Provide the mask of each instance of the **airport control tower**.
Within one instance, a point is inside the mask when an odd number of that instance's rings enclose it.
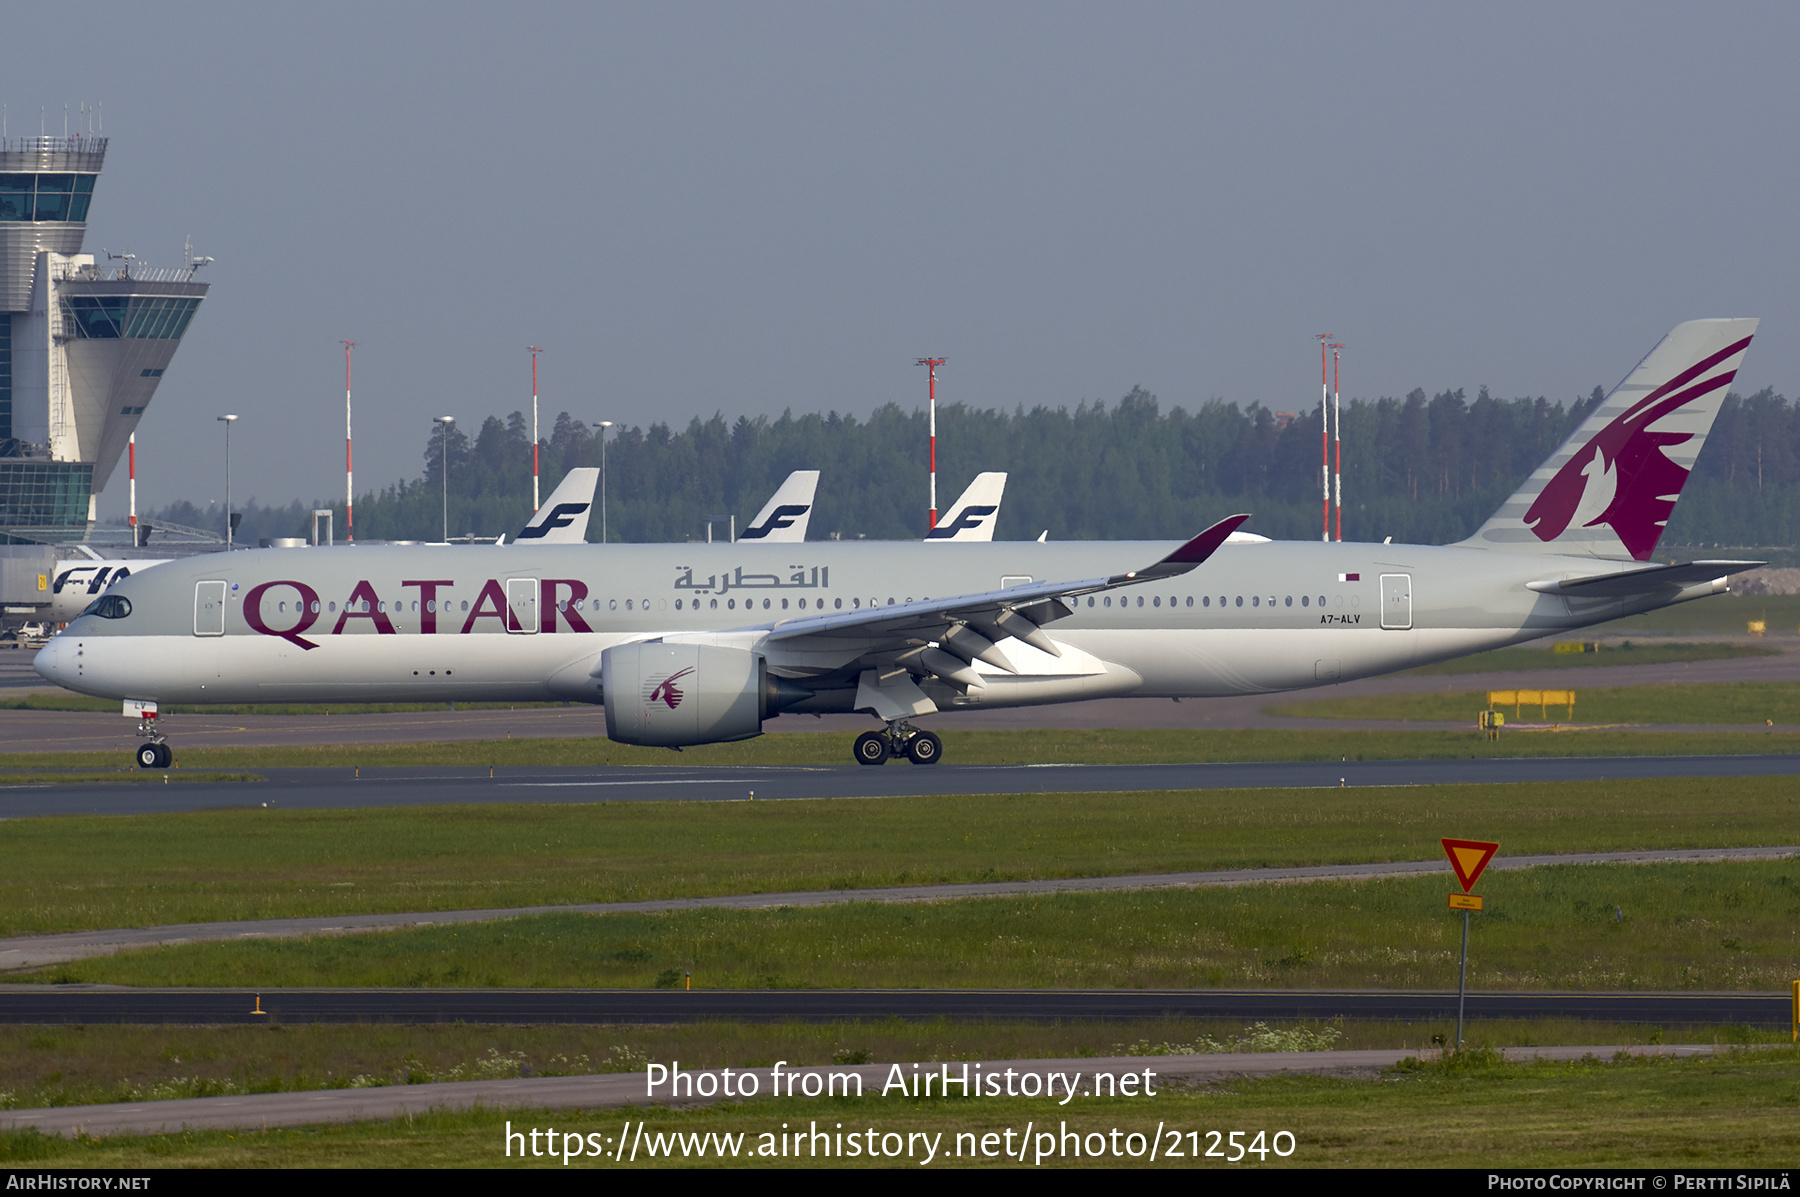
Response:
[[[104,161],[107,138],[77,135],[0,139],[0,540],[37,542],[82,539],[95,519],[94,496],[106,486],[207,290],[190,262],[175,270],[146,270],[127,257],[116,270],[81,252],[90,206]]]

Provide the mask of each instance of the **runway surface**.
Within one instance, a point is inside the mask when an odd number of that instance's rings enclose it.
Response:
[[[467,803],[578,803],[636,801],[721,801],[891,797],[957,794],[1028,794],[1278,788],[1318,788],[1496,783],[1561,784],[1599,780],[1800,775],[1800,754],[1743,756],[1593,757],[1332,762],[1274,762],[1111,765],[941,765],[922,767],[899,762],[875,769],[861,766],[709,768],[655,767],[501,767],[494,770],[440,767],[355,769],[349,768],[272,768],[255,770],[265,781],[196,782],[181,770],[114,783],[0,786],[0,818],[74,814],[138,814],[254,806],[302,809],[416,806]]]
[[[1783,649],[1779,655],[1656,665],[1614,665],[1462,675],[1390,675],[1287,693],[1245,697],[1181,700],[1126,698],[1002,710],[955,712],[918,721],[939,730],[1112,728],[1214,730],[1257,729],[1300,730],[1467,729],[1474,718],[1461,722],[1306,719],[1273,716],[1264,709],[1286,703],[1348,697],[1375,699],[1394,694],[1525,688],[1585,688],[1676,683],[1800,681],[1800,644],[1773,640],[1762,646]],[[176,748],[497,740],[508,738],[580,738],[604,736],[604,713],[599,707],[574,705],[502,710],[436,710],[404,713],[319,716],[172,715],[164,718],[165,730]],[[0,711],[0,752],[118,751],[125,757],[138,745],[133,722],[114,713]],[[866,715],[786,716],[766,722],[770,733],[829,732],[851,736],[874,725]],[[22,664],[0,657],[0,680],[24,681]],[[1767,731],[1758,725],[1706,726],[1698,730]]]
[[[664,1024],[703,1021],[828,1021],[882,1018],[1029,1021],[1223,1017],[1251,1020],[1351,1018],[1414,1021],[1456,1017],[1456,991],[1378,990],[778,990],[368,989],[301,988],[273,990],[0,985],[0,1022],[16,1024],[85,1024],[108,1023],[204,1025],[294,1023]],[[1565,1018],[1636,1023],[1789,1026],[1792,995],[1779,992],[1470,992],[1465,1010],[1468,1018]]]
[[[546,914],[641,914],[703,909],[765,909],[775,907],[812,907],[857,902],[907,903],[993,898],[1031,894],[1120,892],[1164,888],[1216,887],[1439,874],[1449,879],[1448,864],[1442,858],[1431,860],[1216,870],[1173,873],[781,892],[535,907],[345,915],[182,924],[0,938],[0,972],[87,959],[131,949],[250,938],[290,938],[469,923]],[[1557,865],[1770,860],[1800,855],[1800,846],[1625,851],[1495,857],[1488,870],[1506,871]]]
[[[290,1127],[402,1117],[438,1110],[497,1109],[602,1109],[655,1104],[708,1105],[709,1098],[651,1096],[644,1072],[563,1077],[532,1077],[0,1111],[0,1127],[64,1135],[151,1134],[189,1130]],[[1037,1074],[1036,1090],[1043,1093],[1051,1073],[1070,1080],[1056,1088],[1075,1099],[1094,1096],[1096,1075],[1112,1076],[1111,1089],[1126,1075],[1142,1078],[1152,1096],[1173,1079],[1189,1083],[1286,1074],[1370,1076],[1410,1056],[1429,1055],[1419,1050],[1364,1049],[1340,1051],[961,1061],[946,1065],[954,1077],[997,1076],[1001,1083],[1023,1083],[1022,1074]],[[1618,1054],[1675,1058],[1711,1055],[1722,1048],[1700,1045],[1574,1046],[1500,1049],[1507,1061],[1611,1058]],[[829,1092],[833,1076],[844,1093],[857,1076],[864,1094],[879,1094],[894,1065],[883,1063],[785,1068],[781,1074],[795,1076],[792,1096],[806,1096],[809,1083],[816,1092]],[[718,1069],[688,1072],[696,1089],[722,1094],[731,1078]],[[624,1144],[606,1134],[600,1158],[636,1158]],[[769,1067],[754,1068],[759,1093],[766,1096],[776,1087]],[[1050,1096],[1063,1114],[1082,1111]]]

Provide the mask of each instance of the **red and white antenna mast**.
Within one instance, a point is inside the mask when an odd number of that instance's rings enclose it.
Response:
[[[351,349],[357,342],[344,339],[346,366],[346,538],[348,542],[354,542],[353,495],[353,451],[351,389]]]
[[[539,484],[539,453],[537,357],[543,351],[543,347],[528,347],[532,357],[532,461],[533,503],[534,513],[541,507]]]
[[[935,369],[948,359],[938,358],[917,359],[917,364],[926,365],[929,370],[929,470],[930,479],[929,494],[929,516],[928,529],[934,529],[937,525],[936,472],[935,377]]]
[[[1321,342],[1321,401],[1322,507],[1322,541],[1330,541],[1330,525],[1331,486],[1329,448],[1329,406],[1328,343],[1334,334],[1315,334]]]
[[[1335,540],[1342,542],[1341,449],[1341,416],[1339,378],[1339,356],[1344,343],[1333,343],[1330,347],[1332,354],[1332,403],[1334,459],[1333,482],[1333,504],[1335,512]]]
[[[136,499],[135,456],[135,432],[130,434],[128,445],[129,479],[129,503],[130,507],[129,522],[132,532],[134,548],[141,544],[138,532],[138,523]]]

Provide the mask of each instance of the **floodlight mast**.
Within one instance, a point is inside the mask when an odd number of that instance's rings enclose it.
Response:
[[[235,413],[217,416],[216,421],[225,423],[225,471],[226,493],[225,511],[227,528],[227,550],[234,548],[235,526],[232,516],[230,437],[231,427],[239,418]]]
[[[1339,361],[1341,349],[1345,347],[1344,343],[1333,343],[1330,347],[1332,351],[1332,402],[1334,459],[1333,482],[1333,505],[1335,510],[1336,540],[1342,542],[1341,447],[1341,415],[1339,379]]]
[[[1321,443],[1322,465],[1321,471],[1322,489],[1322,541],[1329,543],[1331,527],[1330,513],[1331,501],[1331,486],[1329,448],[1329,379],[1327,369],[1327,356],[1328,344],[1334,333],[1314,334],[1321,342]]]
[[[341,342],[345,348],[346,380],[346,538],[349,543],[354,543],[353,502],[353,453],[351,387],[351,349],[358,342],[346,340]]]
[[[449,544],[447,514],[448,446],[450,434],[456,418],[450,414],[433,418],[433,423],[439,426],[439,436],[441,447],[441,467],[443,522],[443,534],[445,543]]]
[[[600,431],[602,465],[601,494],[602,518],[602,543],[608,543],[607,512],[607,469],[606,436],[607,430],[614,426],[614,421],[604,420],[594,424]]]
[[[538,387],[537,372],[537,359],[543,347],[527,347],[532,356],[532,462],[533,504],[534,514],[541,506],[539,479]]]
[[[937,365],[945,364],[946,358],[921,358],[915,363],[928,366],[929,376],[929,500],[928,529],[933,529],[937,526],[936,473],[935,373]]]

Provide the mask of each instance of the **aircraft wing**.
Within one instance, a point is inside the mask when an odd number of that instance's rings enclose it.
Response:
[[[1669,588],[1679,588],[1713,581],[1729,575],[1760,567],[1767,562],[1724,560],[1712,560],[1663,565],[1571,579],[1545,579],[1527,583],[1527,588],[1535,592],[1583,597],[1619,597],[1644,594]]]
[[[531,541],[541,544],[578,544],[586,542],[586,532],[600,471],[594,468],[576,468],[569,471],[562,481],[514,539],[515,543]]]
[[[1185,574],[1209,558],[1249,515],[1239,514],[1218,522],[1158,561],[1133,572],[1071,581],[1034,583],[999,590],[936,598],[778,622],[768,626],[768,642],[798,649],[810,640],[820,648],[860,641],[870,650],[907,649],[915,642],[937,640],[951,651],[919,646],[922,670],[968,683],[975,675],[963,658],[983,659],[1009,671],[1012,667],[994,649],[994,642],[1010,636],[1057,657],[1062,651],[1040,628],[1073,612],[1071,600],[1089,594]]]
[[[760,541],[764,543],[796,543],[805,541],[820,471],[799,470],[792,472],[750,524],[738,534],[739,541]]]

